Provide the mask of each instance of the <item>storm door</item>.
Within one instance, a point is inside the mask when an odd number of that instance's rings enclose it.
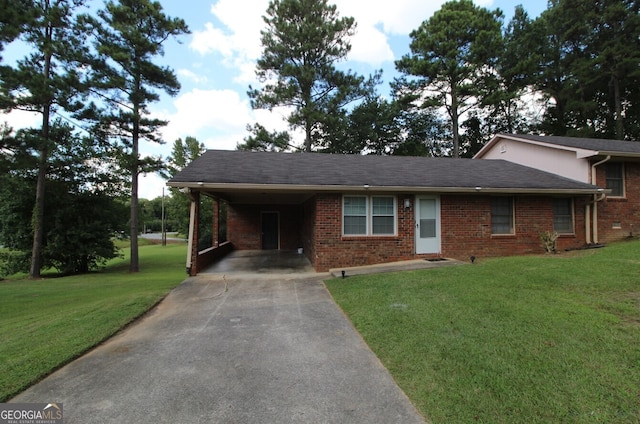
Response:
[[[436,253],[440,253],[441,249],[441,243],[440,236],[441,232],[440,225],[440,205],[439,196],[418,196],[416,199],[416,226],[415,230],[416,238],[416,254]]]

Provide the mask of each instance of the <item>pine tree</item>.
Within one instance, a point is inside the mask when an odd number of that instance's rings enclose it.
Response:
[[[459,157],[460,148],[459,133],[461,115],[478,105],[483,93],[482,87],[488,85],[482,80],[492,76],[490,70],[495,67],[498,52],[501,45],[501,22],[502,14],[500,10],[491,11],[474,5],[471,0],[462,0],[447,2],[431,17],[410,34],[412,40],[410,45],[411,53],[396,62],[396,68],[407,76],[414,77],[410,80],[406,78],[400,80],[400,84],[415,95],[415,99],[425,107],[434,106],[444,106],[450,119],[453,136],[453,157]]]
[[[56,147],[56,140],[51,131],[52,120],[55,115],[64,111],[73,112],[80,108],[79,97],[87,87],[83,84],[82,65],[87,62],[87,52],[82,43],[86,35],[79,32],[75,24],[76,11],[86,2],[82,0],[41,0],[30,2],[13,1],[24,13],[19,26],[4,34],[6,40],[19,34],[19,39],[29,47],[27,55],[18,61],[15,67],[3,66],[0,70],[0,77],[2,81],[2,106],[7,109],[19,109],[35,112],[41,114],[41,125],[38,132],[38,137],[30,137],[31,145],[21,148],[37,151],[37,177],[32,224],[33,237],[31,263],[29,274],[31,278],[38,278],[43,264],[42,259],[44,232],[44,213],[47,175],[49,171],[49,156]],[[11,11],[3,10],[4,15],[10,15]]]
[[[327,116],[371,92],[380,79],[379,73],[368,79],[350,72],[343,72],[336,69],[336,64],[345,59],[351,47],[348,40],[355,32],[355,20],[350,17],[340,17],[335,5],[329,5],[327,0],[271,0],[264,19],[268,29],[261,31],[263,51],[258,61],[256,74],[265,84],[259,89],[250,88],[248,93],[253,109],[271,109],[281,106],[293,108],[287,119],[291,129],[301,129],[305,132],[304,151],[310,151],[321,143],[326,129]],[[269,133],[261,131],[261,126],[255,126],[257,141]],[[284,141],[280,139],[274,145]]]
[[[140,141],[162,142],[157,131],[168,122],[148,116],[148,104],[159,100],[159,90],[170,95],[177,95],[180,85],[172,69],[155,64],[153,60],[164,53],[163,44],[166,40],[190,32],[183,19],[166,17],[159,2],[147,0],[121,0],[107,2],[104,10],[98,11],[98,19],[86,17],[87,24],[94,29],[96,35],[95,50],[104,59],[94,65],[96,83],[100,87],[103,104],[93,105],[84,116],[96,120],[97,124],[96,130],[106,139],[114,140],[123,150],[122,163],[125,170],[129,173],[131,186],[130,215],[131,256],[130,272],[139,272],[138,237],[138,178],[140,173],[159,170],[161,166],[159,160],[151,158],[141,158],[139,152]]]

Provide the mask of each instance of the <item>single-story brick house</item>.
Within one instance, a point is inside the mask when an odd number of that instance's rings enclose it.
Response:
[[[591,201],[605,192],[604,188],[503,160],[490,160],[307,153],[282,153],[208,150],[167,183],[188,192],[192,200],[187,270],[194,275],[208,264],[210,257],[196,249],[199,197],[204,194],[227,204],[227,249],[259,249],[302,250],[317,271],[409,259],[450,257],[468,260],[471,255],[478,257],[542,252],[540,233],[556,230],[563,235],[558,240],[558,249],[583,247],[586,243],[585,214]],[[215,234],[220,223],[212,222]]]
[[[505,134],[498,134],[476,155],[474,159],[500,159],[539,169],[572,179],[606,188],[608,192],[607,196],[597,195],[586,210],[586,243],[610,242],[632,236],[640,231],[640,143],[627,141],[584,138]]]

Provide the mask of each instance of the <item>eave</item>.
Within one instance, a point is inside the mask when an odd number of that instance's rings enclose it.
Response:
[[[534,195],[587,195],[607,193],[611,191],[596,187],[592,188],[564,188],[516,187],[441,187],[419,186],[384,186],[356,185],[307,185],[273,184],[220,183],[190,182],[168,182],[168,187],[187,188],[193,191],[224,194],[229,193],[237,194],[243,192],[248,194],[253,193],[288,193],[292,194],[313,193],[408,193],[471,194],[511,194]]]

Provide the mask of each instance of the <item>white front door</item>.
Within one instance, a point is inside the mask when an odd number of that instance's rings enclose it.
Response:
[[[416,216],[416,254],[435,253],[440,253],[441,249],[441,243],[440,239],[441,235],[440,222],[440,202],[439,196],[417,196],[415,212]]]

